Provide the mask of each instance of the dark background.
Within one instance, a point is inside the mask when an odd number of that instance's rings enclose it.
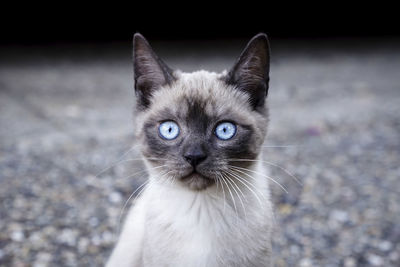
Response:
[[[266,32],[271,38],[353,38],[376,37],[380,38],[400,36],[398,22],[394,13],[397,9],[388,5],[380,6],[368,4],[356,5],[342,4],[338,2],[332,3],[301,5],[297,6],[291,3],[271,4],[267,2],[258,6],[236,4],[236,10],[231,9],[232,5],[220,8],[202,3],[194,4],[190,6],[164,7],[157,3],[150,3],[149,7],[135,6],[102,5],[98,3],[91,5],[89,3],[76,5],[62,2],[57,6],[45,5],[40,6],[18,2],[18,6],[5,8],[0,19],[2,31],[0,37],[0,44],[39,44],[62,43],[115,42],[130,40],[134,32],[140,32],[152,40],[198,40],[243,39],[248,38],[259,32]]]
[[[267,160],[280,167],[270,166],[271,177],[288,189],[286,193],[274,183],[270,183],[276,221],[273,238],[273,251],[275,266],[386,266],[399,266],[400,258],[400,99],[400,39],[397,7],[371,5],[365,2],[352,8],[337,1],[295,6],[288,1],[272,6],[270,2],[233,2],[217,10],[216,3],[186,2],[169,9],[155,2],[149,2],[150,7],[128,6],[107,2],[88,3],[58,2],[42,4],[17,1],[12,9],[2,3],[0,12],[0,266],[103,266],[115,243],[120,228],[119,215],[126,214],[125,203],[134,191],[136,195],[126,203],[132,204],[139,194],[137,189],[146,178],[138,149],[134,145],[134,97],[131,54],[133,33],[139,31],[147,38],[156,52],[171,68],[189,72],[202,69],[219,72],[230,67],[250,38],[261,31],[269,35],[271,46],[271,79],[268,97],[270,116],[268,136],[263,152]],[[288,173],[295,175],[302,183],[297,183]]]

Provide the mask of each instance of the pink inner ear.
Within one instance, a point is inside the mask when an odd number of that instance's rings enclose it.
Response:
[[[265,34],[258,34],[250,40],[226,78],[226,83],[233,85],[240,90],[249,94],[250,96],[251,105],[255,107],[263,106],[268,92],[269,72],[269,45],[267,37]]]
[[[138,95],[137,102],[139,108],[145,108],[149,105],[151,96],[153,91],[159,89],[163,85],[170,83],[175,79],[170,68],[157,56],[145,38],[139,34],[135,34],[134,37],[133,44],[134,74],[136,95]]]

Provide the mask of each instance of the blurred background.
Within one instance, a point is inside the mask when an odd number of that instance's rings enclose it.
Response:
[[[231,66],[249,39],[258,32],[265,32],[269,35],[272,53],[269,101],[271,118],[268,137],[264,149],[265,158],[280,167],[269,166],[272,174],[287,190],[288,194],[273,184],[271,189],[276,212],[274,242],[275,266],[400,266],[400,30],[390,7],[382,8],[371,6],[367,9],[325,4],[317,13],[313,7],[293,8],[271,7],[267,9],[252,7],[237,11],[206,9],[201,15],[193,15],[192,10],[156,15],[153,8],[102,7],[102,13],[88,5],[30,6],[19,2],[20,7],[12,10],[5,6],[1,20],[0,53],[0,266],[101,266],[110,253],[118,233],[119,216],[127,199],[146,178],[142,173],[134,175],[143,169],[137,151],[131,148],[136,143],[133,136],[134,102],[131,56],[132,33],[139,31],[148,39],[159,56],[173,68],[188,71],[203,69],[219,72]],[[297,177],[302,184],[297,183],[291,175]]]

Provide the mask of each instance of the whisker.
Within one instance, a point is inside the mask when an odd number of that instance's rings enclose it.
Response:
[[[156,177],[153,184],[156,184],[164,186],[168,186],[168,187],[172,186],[176,179],[175,175],[170,176],[169,174],[170,174],[174,171],[172,170],[164,172],[161,176]],[[166,179],[163,179],[164,178]]]
[[[244,199],[245,200],[246,200],[245,196],[241,190],[234,181],[235,180],[232,180],[228,175],[224,176],[226,177],[228,182],[232,185],[235,185],[233,186],[232,187],[232,188],[238,197],[243,209],[246,220],[247,222],[247,218],[246,209],[242,199],[239,194],[238,191],[236,191],[235,187],[239,190],[242,195]]]
[[[262,161],[265,163],[278,168],[285,172],[285,173],[293,178],[298,184],[302,186],[303,185],[299,179],[294,175],[286,169],[283,167],[272,162],[266,161]]]
[[[241,176],[241,173],[238,172],[238,170],[231,168],[234,166],[228,166],[228,167],[232,174],[236,174],[239,179],[246,183],[254,189],[257,190],[260,195],[263,196],[263,193],[258,189],[256,185],[252,183],[244,177]],[[253,182],[255,178],[252,176],[249,177],[253,179]]]
[[[237,218],[239,217],[237,209],[235,200],[231,190],[229,187],[229,186],[223,176],[221,176],[222,178],[222,180],[225,184],[226,185],[232,200],[234,206],[235,212],[237,216]]]
[[[121,222],[123,214],[129,202],[136,192],[138,192],[136,196],[133,200],[133,202],[139,197],[144,190],[144,189],[148,188],[147,185],[148,185],[150,181],[148,180],[147,180],[144,182],[132,192],[128,198],[125,202],[120,212],[118,221],[118,225],[117,230],[118,228],[118,233],[120,232]],[[153,168],[151,169],[160,168],[165,166],[167,165],[162,165]],[[161,177],[166,174],[166,173],[161,176]],[[146,171],[145,169],[144,171]],[[131,176],[133,176],[132,174]]]
[[[257,193],[252,190],[245,182],[247,182],[249,185],[254,187],[254,189],[258,191],[263,198],[263,194],[259,191],[257,187],[245,179],[241,177],[241,176],[234,173],[236,171],[232,169],[230,169],[230,174],[235,176],[238,181],[244,185],[250,192],[252,192],[254,196],[255,196],[259,203],[262,208],[264,206],[262,202]]]
[[[103,173],[116,166],[122,163],[124,163],[134,161],[143,161],[143,158],[139,157],[141,158],[134,158],[122,160],[116,162],[110,166],[102,170],[97,174],[94,176],[97,177]],[[161,160],[163,159],[157,158],[149,158],[148,159],[157,160]]]
[[[270,145],[272,146],[268,145],[264,145],[260,147],[267,148],[290,148],[299,147],[303,145]]]
[[[140,146],[140,144],[136,144],[132,146],[117,159],[117,161],[121,159],[122,159],[136,148],[139,146]]]
[[[96,175],[95,175],[96,177],[106,171],[111,168],[117,164],[127,155],[131,152],[133,152],[131,151],[140,145],[138,144],[136,144],[131,147],[119,157],[118,158],[111,166],[106,168],[101,171]]]
[[[287,193],[288,193],[287,189],[282,185],[274,179],[271,177],[262,173],[258,172],[245,168],[243,168],[235,166],[231,166],[231,167],[236,169],[237,171],[242,170],[243,170],[247,171],[252,172],[265,177],[269,179],[279,186],[281,189]],[[251,176],[247,174],[244,171],[243,173],[249,176],[250,178]]]
[[[162,177],[167,176],[167,177],[163,182],[166,183],[168,182],[170,187],[171,186],[172,186],[175,181],[175,175],[171,176],[168,176],[167,175],[172,172],[172,171],[173,170],[169,171],[162,176]]]
[[[134,176],[141,173],[146,172],[149,170],[152,170],[160,168],[167,166],[168,165],[160,165],[162,166],[157,166],[153,168],[147,169],[142,170],[134,173],[130,175],[123,178],[122,178],[123,180]]]
[[[234,159],[227,159],[231,161],[235,161],[254,162],[259,162],[268,164],[277,168],[278,168],[283,171],[288,175],[294,179],[298,184],[302,186],[303,185],[297,177],[293,174],[283,167],[275,163],[263,160],[259,160],[245,159],[238,159],[232,158]]]
[[[105,168],[95,175],[95,177],[97,177],[110,169],[122,163],[134,161],[140,161],[143,159],[139,158],[134,158],[136,159],[131,159],[121,160],[117,162],[116,162],[110,166],[106,168]]]
[[[223,207],[223,212],[225,213],[226,200],[226,196],[225,192],[220,176],[217,176],[217,183],[219,182],[221,185],[222,190],[223,194],[223,202],[224,200]]]
[[[150,182],[147,180],[143,183],[137,188],[131,194],[124,204],[121,211],[119,215],[118,224],[118,228],[117,226],[118,232],[119,234],[120,232],[121,222],[123,214],[124,211],[129,202],[136,192],[142,188],[146,188],[144,187]]]

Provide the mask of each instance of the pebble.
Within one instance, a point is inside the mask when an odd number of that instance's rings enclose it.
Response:
[[[85,237],[82,238],[81,237],[78,243],[78,252],[81,254],[85,254],[85,253],[87,250],[87,248],[90,243],[89,239]]]
[[[295,245],[291,245],[290,248],[290,253],[293,255],[297,255],[301,252],[300,251],[299,247]]]
[[[400,260],[400,253],[396,251],[394,251],[389,254],[389,259],[393,262],[399,262]]]
[[[392,248],[393,247],[391,242],[385,240],[385,241],[380,242],[378,246],[378,248],[382,251],[387,252],[385,251],[390,251]]]
[[[36,259],[34,263],[33,262],[33,267],[44,267],[49,266],[49,264],[52,258],[52,255],[50,253],[44,252],[39,252],[36,257]]]
[[[11,233],[11,239],[14,241],[18,242],[22,242],[25,238],[25,236],[23,232],[21,231],[15,231]]]
[[[304,258],[300,260],[299,265],[301,267],[311,267],[313,266],[312,263],[311,259],[305,258]]]
[[[367,257],[368,262],[373,266],[382,266],[384,262],[382,258],[382,257],[379,256],[375,254],[368,254]]]
[[[101,243],[101,237],[97,235],[93,236],[91,239],[91,243],[95,246],[99,246]]]
[[[334,210],[330,213],[332,219],[342,223],[347,222],[349,218],[348,213],[344,211],[340,210]]]
[[[269,99],[271,115],[268,145],[295,145],[291,147],[264,148],[265,160],[279,164],[302,180],[301,185],[279,168],[271,167],[271,176],[288,189],[288,195],[275,185],[271,186],[275,215],[275,228],[273,232],[273,253],[278,266],[398,266],[400,261],[400,247],[396,239],[400,232],[400,195],[396,189],[400,188],[400,135],[398,75],[395,70],[400,69],[400,49],[387,49],[376,42],[370,50],[349,47],[344,49],[332,47],[327,50],[297,47],[287,54],[278,51],[274,57],[280,62],[275,64]],[[134,140],[131,107],[130,69],[123,53],[90,53],[97,56],[71,59],[76,51],[71,50],[65,58],[55,53],[53,59],[46,58],[46,50],[18,50],[21,61],[15,60],[10,67],[2,60],[0,70],[0,82],[5,94],[0,97],[0,125],[8,125],[0,128],[0,194],[2,203],[0,213],[0,266],[102,266],[113,248],[119,217],[124,201],[139,183],[128,174],[143,170],[143,163],[131,161],[118,164],[97,176],[99,172],[112,164],[131,147]],[[356,77],[362,77],[363,86],[352,85],[358,81]],[[140,157],[136,152],[128,154],[126,159]],[[39,62],[30,58],[40,54]],[[389,47],[400,47],[398,41]],[[223,63],[229,66],[232,58]]]
[[[344,263],[344,267],[356,267],[357,265],[357,263],[355,259],[351,257],[347,257],[346,259],[345,257]]]
[[[109,244],[113,242],[114,236],[111,232],[107,231],[105,231],[102,235],[102,239],[103,243]]]
[[[108,198],[110,202],[116,204],[116,203],[120,203],[121,202],[123,198],[121,194],[118,192],[112,192],[109,196]]]
[[[70,251],[63,251],[62,253],[62,257],[65,261],[65,264],[68,266],[75,266],[77,264],[76,259],[76,254]]]
[[[75,246],[78,234],[77,230],[71,229],[63,229],[58,237],[58,240],[62,243],[71,246]]]

